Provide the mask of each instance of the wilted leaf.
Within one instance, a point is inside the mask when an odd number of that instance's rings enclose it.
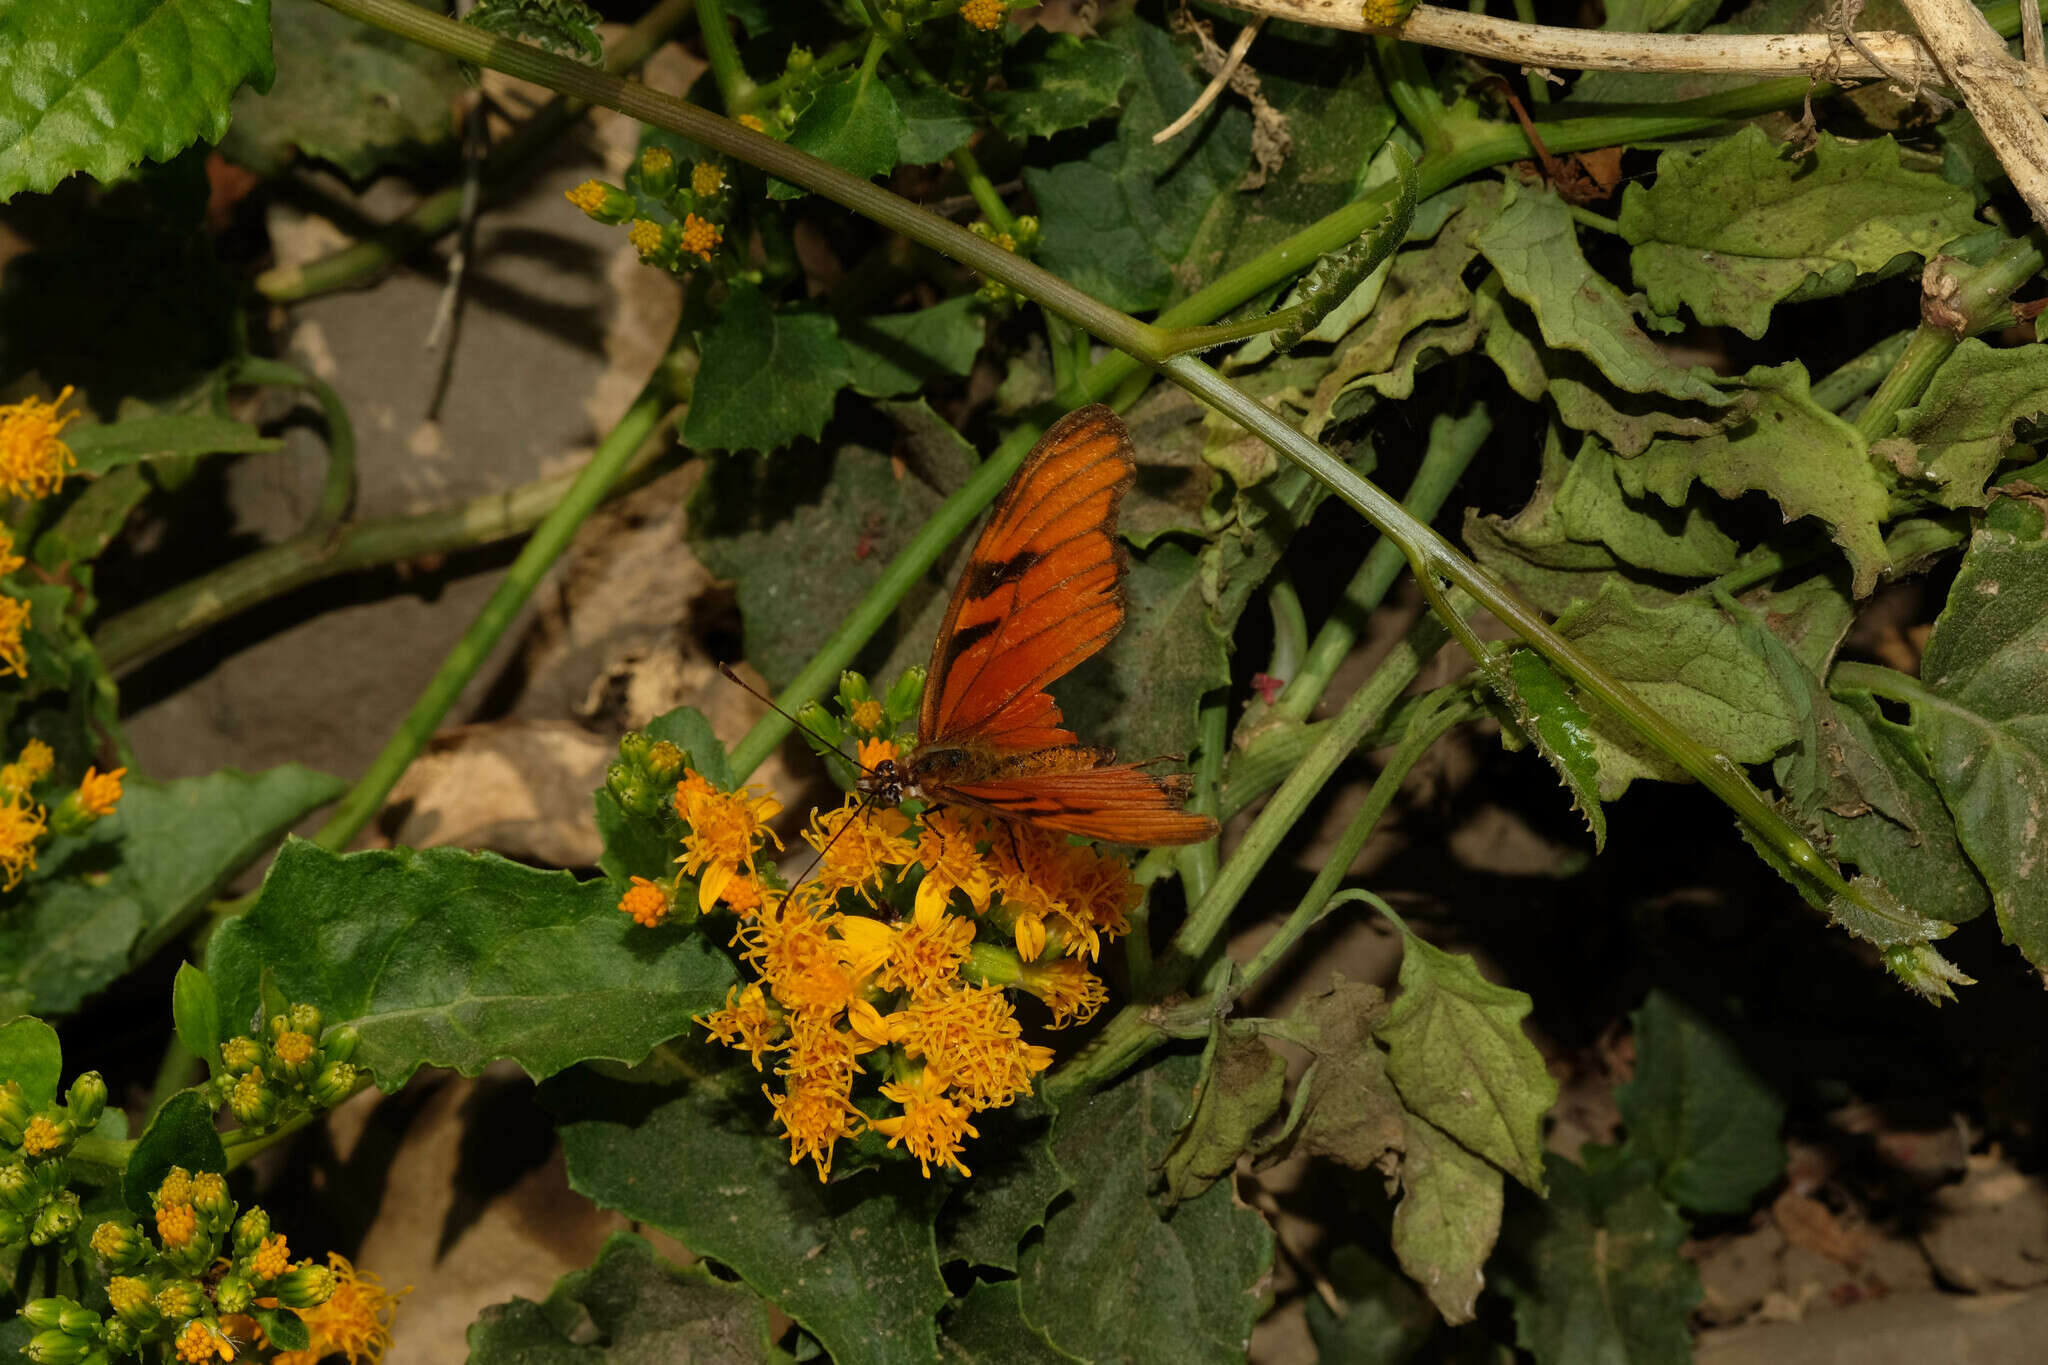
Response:
[[[265,969],[290,999],[318,1004],[330,1020],[353,1023],[362,1037],[354,1058],[388,1091],[396,1090],[422,1065],[451,1067],[473,1076],[493,1060],[509,1058],[538,1080],[585,1059],[638,1063],[653,1047],[690,1029],[692,1015],[718,1007],[735,976],[731,961],[697,928],[670,925],[646,930],[617,910],[617,890],[603,878],[582,883],[566,872],[541,872],[498,857],[450,849],[399,849],[339,855],[293,840],[278,854],[252,910],[222,925],[209,943],[207,966],[231,1021],[250,1017]]]
[[[1742,1213],[1756,1195],[1778,1178],[1785,1165],[1785,1150],[1779,1134],[1785,1115],[1784,1103],[1723,1030],[1670,993],[1656,988],[1633,1015],[1636,1064],[1634,1082],[1617,1087],[1614,1097],[1625,1122],[1629,1149],[1652,1158],[1659,1168],[1658,1187],[1681,1208],[1703,1213]]]
[[[2014,447],[2017,427],[2048,413],[2048,346],[2041,343],[1998,349],[1975,337],[1963,340],[1936,372],[1917,405],[1899,411],[1895,435],[1873,443],[1873,453],[1890,460],[1905,479],[1930,486],[1932,501],[1949,508],[1982,507],[1988,499],[1985,485]]]
[[[1253,1136],[1278,1110],[1283,1096],[1287,1069],[1285,1061],[1267,1046],[1254,1025],[1218,1023],[1205,1056],[1206,1070],[1191,1114],[1166,1157],[1165,1172],[1168,1197],[1176,1203],[1203,1193],[1233,1167],[1250,1144]]]
[[[1278,1034],[1313,1052],[1315,1059],[1298,1081],[1286,1132],[1264,1159],[1268,1163],[1296,1155],[1328,1157],[1356,1170],[1369,1169],[1402,1143],[1404,1115],[1388,1073],[1387,1058],[1371,1038],[1389,1014],[1380,988],[1338,977],[1327,990],[1306,998]]]
[[[1481,1268],[1492,1252],[1500,1230],[1504,1193],[1502,1172],[1417,1115],[1404,1115],[1405,1145],[1400,1172],[1402,1196],[1393,1218],[1392,1245],[1404,1271],[1423,1288],[1446,1321],[1454,1325],[1472,1320],[1485,1279]]]

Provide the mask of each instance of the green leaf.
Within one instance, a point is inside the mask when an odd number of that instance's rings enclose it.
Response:
[[[1042,137],[1087,123],[1114,106],[1131,64],[1126,50],[1110,42],[1055,32],[1041,25],[1021,34],[1004,55],[1005,89],[989,93],[985,100],[995,127],[1012,138]]]
[[[219,1048],[223,1038],[221,1013],[217,994],[211,981],[204,971],[189,962],[180,965],[174,981],[172,1006],[174,1027],[180,1042],[193,1057],[206,1063],[211,1071],[219,1062]]]
[[[921,86],[890,76],[888,85],[904,121],[895,155],[899,164],[922,165],[938,162],[969,141],[975,130],[975,109],[971,103],[941,86]]]
[[[1192,1114],[1175,1138],[1164,1165],[1167,1198],[1175,1204],[1202,1194],[1235,1166],[1240,1155],[1251,1145],[1253,1135],[1279,1111],[1288,1071],[1284,1060],[1267,1046],[1255,1025],[1222,1022],[1219,1018],[1212,1031]]]
[[[1018,1265],[1018,1246],[1032,1230],[1043,1226],[1048,1207],[1070,1188],[1070,1179],[1058,1163],[1049,1140],[1051,1116],[1042,1104],[1028,1097],[1001,1110],[975,1116],[979,1132],[971,1179],[956,1182],[944,1205],[936,1229],[941,1262],[963,1261],[1015,1273]]]
[[[913,313],[849,319],[840,322],[840,338],[847,348],[852,386],[856,392],[873,397],[891,397],[918,391],[937,375],[965,375],[971,371],[985,336],[986,316],[975,295],[962,295]]]
[[[73,172],[83,171],[105,184],[115,183],[142,159],[167,160],[197,141],[216,142],[228,125],[230,97],[245,81],[262,90],[272,81],[268,0],[79,0],[66,4],[16,4],[0,14],[0,202],[24,190],[44,193]]]
[[[1681,1208],[1701,1213],[1742,1213],[1784,1170],[1785,1150],[1779,1136],[1786,1112],[1782,1099],[1746,1060],[1734,1041],[1705,1016],[1665,990],[1653,989],[1633,1016],[1636,1065],[1633,1082],[1616,1088],[1615,1099],[1627,1128],[1627,1147],[1656,1161],[1660,1190]]]
[[[1929,487],[1931,499],[1941,507],[1982,507],[1990,498],[1985,486],[2007,456],[2025,448],[2015,446],[2016,428],[2048,414],[2048,346],[2041,343],[1998,349],[1977,338],[1965,338],[1936,372],[1918,404],[1897,414],[1896,435],[1872,443],[1872,453],[1889,460],[1906,480]]]
[[[2041,508],[2024,498],[2000,498],[1993,503],[1971,542],[1921,659],[1921,681],[1931,695],[1913,700],[1912,728],[1927,753],[1937,786],[1955,818],[1957,835],[1989,887],[2003,934],[2037,966],[2048,966],[2048,881],[2041,866],[2043,819],[2048,810],[2048,670],[2041,662],[2048,647],[2048,545]]]
[[[226,1172],[226,1155],[215,1126],[212,1108],[199,1088],[178,1091],[160,1106],[129,1156],[123,1178],[124,1196],[131,1212],[146,1217],[153,1211],[150,1199],[171,1167],[178,1166],[193,1174],[201,1171]]]
[[[1336,976],[1327,990],[1304,999],[1284,1026],[1270,1031],[1312,1052],[1314,1059],[1298,1083],[1286,1130],[1263,1158],[1269,1162],[1296,1156],[1327,1157],[1361,1172],[1373,1168],[1404,1142],[1403,1109],[1387,1072],[1386,1057],[1372,1041],[1373,1030],[1386,1018],[1387,1008],[1380,988]]]
[[[245,90],[234,102],[234,121],[220,147],[225,159],[267,176],[281,172],[298,156],[326,160],[358,183],[386,168],[427,163],[453,153],[457,127],[455,102],[466,88],[457,62],[416,43],[396,37],[311,0],[272,0],[279,79],[267,95]],[[469,22],[484,26],[480,11],[472,12]]]
[[[789,1162],[785,1145],[776,1138],[758,1074],[741,1063],[717,1068],[705,1048],[678,1048],[693,1076],[681,1091],[607,1081],[587,1069],[566,1073],[543,1087],[542,1100],[556,1117],[573,1188],[594,1202],[670,1234],[698,1255],[717,1260],[813,1334],[840,1365],[927,1364],[936,1353],[933,1317],[948,1296],[934,1253],[931,1222],[945,1183],[922,1179],[910,1162],[890,1162],[824,1183]]]
[[[1446,1322],[1456,1325],[1474,1319],[1476,1298],[1484,1286],[1482,1268],[1499,1235],[1504,1198],[1502,1172],[1427,1121],[1412,1113],[1404,1115],[1405,1147],[1400,1169],[1402,1196],[1393,1218],[1392,1245],[1404,1271],[1423,1288]]]
[[[1320,1293],[1304,1296],[1305,1316],[1321,1362],[1331,1365],[1401,1365],[1416,1358],[1437,1327],[1437,1314],[1412,1284],[1379,1257],[1353,1244],[1339,1245],[1328,1257],[1325,1272],[1330,1287],[1342,1301],[1341,1316]]]
[[[1415,216],[1417,176],[1409,155],[1396,144],[1393,148],[1400,190],[1383,211],[1354,241],[1318,260],[1298,290],[1301,313],[1292,321],[1274,332],[1271,343],[1276,350],[1287,351],[1323,324],[1402,243]]]
[[[1497,215],[1479,225],[1474,243],[1499,272],[1508,292],[1534,312],[1546,346],[1587,356],[1611,384],[1633,394],[1658,394],[1685,402],[1721,407],[1729,402],[1705,370],[1678,365],[1640,329],[1620,291],[1591,268],[1578,246],[1574,222],[1564,201],[1554,193],[1511,187]]]
[[[76,457],[80,474],[102,475],[121,466],[145,460],[224,453],[265,453],[282,449],[282,441],[263,437],[249,424],[206,414],[157,416],[75,427],[64,438]]]
[[[1571,541],[1602,544],[1621,561],[1642,569],[1673,577],[1700,579],[1717,577],[1736,568],[1738,545],[1714,523],[1703,497],[1693,496],[1673,506],[1658,500],[1630,498],[1623,488],[1619,473],[1621,466],[1610,449],[1596,437],[1586,438],[1557,491],[1556,510],[1560,532]]]
[[[1512,653],[1505,672],[1512,689],[1509,699],[1516,728],[1541,753],[1559,775],[1594,837],[1596,850],[1604,846],[1606,823],[1598,791],[1599,767],[1590,719],[1567,685],[1542,657],[1525,648]]]
[[[1484,980],[1470,957],[1443,952],[1417,937],[1397,918],[1404,946],[1399,978],[1402,991],[1375,1032],[1388,1049],[1387,1071],[1409,1109],[1540,1194],[1543,1187],[1542,1117],[1557,1098],[1557,1086],[1520,1024],[1531,1008],[1528,995]]]
[[[1870,277],[1895,273],[1973,229],[1974,196],[1931,172],[1905,170],[1890,136],[1852,144],[1822,132],[1810,155],[1802,158],[1753,124],[1700,150],[1675,149],[1662,154],[1653,186],[1629,185],[1619,219],[1622,234],[1633,246],[1632,267],[1654,310],[1670,316],[1684,304],[1704,326],[1733,325],[1753,339],[1763,337],[1775,304],[1838,295]]]
[[[1116,135],[1083,158],[1063,160],[1048,168],[1026,168],[1025,180],[1039,206],[1042,232],[1037,261],[1113,307],[1135,312],[1160,307],[1188,287],[1175,279],[1175,269],[1191,264],[1198,243],[1212,242],[1219,256],[1243,209],[1236,199],[1251,153],[1251,118],[1231,101],[1218,101],[1178,138],[1156,147],[1150,137],[1190,106],[1203,87],[1174,41],[1154,25],[1136,19],[1119,27],[1112,40],[1130,57],[1134,76]]]
[[[20,1085],[28,1104],[38,1107],[49,1104],[56,1098],[61,1081],[62,1065],[61,1045],[56,1030],[40,1019],[25,1014],[0,1025],[0,1083],[11,1081]]]
[[[1548,1172],[1553,1191],[1537,1225],[1519,1238],[1522,1253],[1504,1285],[1514,1303],[1518,1345],[1532,1351],[1539,1365],[1689,1365],[1693,1350],[1687,1314],[1702,1296],[1697,1272],[1677,1251],[1687,1226],[1646,1181],[1614,1191],[1611,1182],[1553,1155]]]
[[[672,925],[646,930],[616,910],[617,891],[603,878],[582,883],[566,872],[541,872],[492,855],[449,849],[402,849],[338,855],[296,839],[279,852],[252,910],[220,927],[208,945],[208,965],[230,1020],[249,1016],[266,968],[290,1000],[317,1004],[332,1021],[353,1023],[362,1036],[353,1061],[394,1092],[422,1065],[450,1067],[472,1076],[492,1061],[509,1058],[537,1080],[589,1058],[638,1063],[657,1045],[690,1029],[692,1015],[718,1007],[735,976],[730,961],[696,929]]]
[[[94,480],[69,502],[54,524],[35,538],[33,560],[45,568],[60,569],[64,566],[95,560],[121,531],[131,513],[151,491],[151,481],[132,466]]]
[[[0,927],[0,992],[17,993],[39,1014],[65,1013],[151,955],[233,876],[307,813],[334,798],[345,786],[336,779],[292,764],[250,776],[231,770],[165,784],[130,777],[118,812],[77,838],[53,840]]]
[[[1014,1280],[978,1281],[957,1300],[945,1323],[943,1341],[950,1360],[983,1365],[1062,1365],[1082,1359],[1056,1348],[1044,1333],[1023,1319],[1018,1282]]]
[[[1605,17],[1601,27],[1606,30],[1644,33],[1666,31],[1681,33],[1695,32],[1713,17],[1719,7],[1718,0],[1604,0]]]
[[[1557,619],[1557,630],[1580,645],[1597,664],[1705,746],[1741,763],[1767,762],[1794,739],[1794,704],[1784,693],[1768,663],[1751,648],[1740,624],[1697,595],[1659,600],[1609,580],[1592,601],[1576,604]],[[1593,712],[1603,799],[1615,800],[1636,777],[1682,781],[1681,769],[1595,706]]]
[[[542,1305],[520,1298],[486,1308],[467,1333],[470,1365],[634,1365],[659,1361],[682,1365],[742,1365],[779,1359],[770,1341],[767,1305],[751,1290],[719,1280],[704,1265],[674,1266],[659,1256],[644,1239],[618,1231],[608,1239],[592,1267],[563,1276]]]
[[[866,180],[890,171],[897,162],[899,145],[908,132],[907,123],[888,84],[869,71],[856,69],[820,86],[812,103],[804,110],[789,138],[789,145],[829,162]],[[782,180],[770,181],[770,199],[795,199],[806,192]]]
[[[550,51],[573,56],[593,65],[601,64],[604,54],[603,41],[598,31],[603,17],[579,0],[480,0],[464,18],[465,22],[484,31],[539,45]]]
[[[831,450],[828,463],[807,460],[800,470],[790,462],[766,459],[718,461],[700,484],[689,508],[689,545],[712,573],[736,581],[746,657],[777,688],[798,673],[824,639],[851,613],[942,500],[938,491],[918,479],[898,477],[888,455],[852,444]],[[930,647],[931,631],[909,629],[919,611],[942,593],[939,583],[930,579],[907,597],[896,615],[896,631],[883,631],[871,649],[878,658],[900,638],[923,659]]]
[[[263,1331],[265,1338],[279,1349],[289,1351],[310,1349],[311,1341],[310,1332],[303,1317],[296,1311],[282,1307],[268,1308],[258,1306],[251,1309],[250,1313]]]
[[[702,364],[696,377],[682,435],[686,444],[699,449],[776,451],[799,437],[818,438],[830,416],[837,392],[852,379],[849,356],[830,317],[813,312],[776,312],[756,288],[736,286],[716,324],[701,339]]]
[[[1041,1239],[1026,1247],[1018,1280],[1024,1317],[1062,1350],[1087,1359],[1185,1364],[1243,1361],[1246,1342],[1271,1293],[1265,1283],[1273,1253],[1272,1233],[1258,1213],[1237,1203],[1230,1182],[1220,1182],[1164,1217],[1147,1192],[1185,1112],[1198,1067],[1193,1057],[1176,1054],[1144,1068],[1062,1111],[1054,1136],[1055,1151],[1074,1183],[1074,1200],[1053,1211]]]

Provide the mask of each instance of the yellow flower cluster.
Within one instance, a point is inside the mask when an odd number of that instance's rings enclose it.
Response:
[[[752,792],[720,793],[689,772],[678,791],[686,873],[700,878],[700,906],[721,905],[739,917],[733,940],[756,980],[730,990],[724,1007],[698,1019],[714,1039],[748,1053],[756,1069],[773,1053],[781,1088],[763,1087],[797,1162],[808,1157],[827,1179],[837,1142],[870,1128],[916,1158],[927,1177],[935,1166],[968,1173],[960,1157],[977,1113],[1013,1104],[1052,1062],[1052,1050],[1025,1041],[1008,989],[1038,996],[1058,1027],[1092,1018],[1107,996],[1088,966],[1104,942],[1128,930],[1127,914],[1140,896],[1126,863],[1037,830],[950,808],[928,809],[915,818],[850,797],[838,809],[813,813],[803,839],[820,853],[815,871],[792,892],[765,887],[755,863],[776,803]],[[871,1075],[896,1112],[871,1120],[854,1102],[855,1083]],[[886,741],[867,741],[859,756],[869,767],[896,754]]]
[[[272,1365],[310,1365],[339,1356],[352,1365],[374,1365],[392,1343],[391,1328],[398,1300],[411,1291],[409,1287],[394,1293],[386,1288],[375,1274],[358,1270],[342,1255],[330,1252],[327,1259],[334,1274],[334,1292],[326,1302],[302,1313],[312,1339],[307,1349],[283,1352],[273,1357]]]
[[[31,738],[14,761],[0,767],[0,892],[11,891],[36,864],[38,852],[51,833],[52,819],[49,811],[35,800],[32,791],[52,770],[55,755],[47,744]],[[58,834],[76,834],[100,818],[113,814],[120,801],[125,768],[103,774],[89,766],[78,788],[58,804],[54,824]]]
[[[959,10],[961,18],[973,27],[986,32],[993,31],[1001,26],[1006,16],[1006,7],[1002,0],[966,0]]]
[[[58,492],[69,470],[77,466],[74,454],[61,438],[62,431],[80,415],[60,411],[75,391],[67,385],[52,402],[33,397],[0,407],[0,495],[40,499]]]

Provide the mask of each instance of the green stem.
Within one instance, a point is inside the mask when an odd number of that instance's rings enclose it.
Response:
[[[964,142],[952,154],[951,159],[984,217],[998,231],[1015,237],[1016,221],[994,185]]]
[[[1809,395],[1816,404],[1829,412],[1840,413],[1879,384],[1896,363],[1914,335],[1913,331],[1905,330],[1884,338],[1811,385]]]
[[[1437,156],[1449,150],[1450,142],[1443,128],[1444,108],[1419,49],[1414,45],[1390,37],[1376,36],[1373,41],[1385,88],[1398,113],[1420,142],[1426,155]]]
[[[1623,233],[1617,220],[1593,212],[1581,206],[1568,203],[1566,207],[1568,214],[1576,223],[1611,236],[1619,237]]]
[[[411,253],[453,229],[460,221],[464,187],[458,184],[427,197],[404,216],[367,238],[313,262],[263,271],[253,282],[256,292],[272,303],[292,302],[355,285],[394,266]],[[557,94],[492,150],[481,175],[486,186],[501,184],[589,109],[589,104]],[[606,48],[605,69],[622,75],[640,66],[690,14],[695,0],[663,0]]]
[[[542,520],[482,610],[452,650],[389,741],[313,839],[330,851],[344,849],[381,807],[391,789],[431,737],[456,700],[580,526],[599,505],[643,445],[660,427],[668,401],[665,364],[579,473],[560,502]]]
[[[1337,668],[1350,653],[1367,620],[1382,602],[1407,560],[1400,544],[1384,537],[1373,547],[1310,644],[1297,673],[1272,709],[1272,717],[1304,722],[1318,704]],[[1433,419],[1424,455],[1402,505],[1417,523],[1432,523],[1493,427],[1485,406],[1476,405],[1463,416],[1440,415]]]
[[[320,499],[300,534],[309,537],[329,535],[347,516],[356,495],[356,441],[346,407],[332,386],[296,366],[267,358],[247,356],[234,367],[233,384],[298,388],[312,395],[321,408],[326,427],[329,461]]]
[[[786,71],[781,75],[755,87],[751,101],[739,112],[764,107],[777,101],[794,86],[835,70],[860,58],[866,49],[866,39],[862,37],[843,40],[815,57],[810,66],[802,72]]]
[[[1284,571],[1278,574],[1267,590],[1267,598],[1274,634],[1274,644],[1265,674],[1270,678],[1286,683],[1294,679],[1302,669],[1310,645],[1305,614],[1292,579]]]
[[[258,604],[323,579],[429,555],[466,550],[523,534],[539,523],[573,487],[579,475],[572,473],[545,479],[422,514],[358,522],[329,533],[305,534],[259,551],[185,583],[103,622],[94,636],[95,649],[111,671],[129,667]],[[650,457],[628,472],[636,478],[658,462]]]
[[[1228,718],[1227,695],[1220,689],[1205,697],[1197,721],[1198,738],[1193,771],[1193,790],[1187,809],[1214,816],[1218,811],[1221,772],[1228,747]],[[1216,874],[1218,863],[1217,839],[1213,838],[1178,849],[1177,866],[1189,901],[1196,901],[1206,893]]]
[[[1223,323],[1177,328],[1165,334],[1162,340],[1162,354],[1169,355],[1203,350],[1285,327],[1301,315],[1305,306],[1299,304],[1250,318]]]
[[[699,30],[706,56],[726,109],[736,114],[754,108],[755,84],[745,70],[726,18],[723,0],[698,0]]]
[[[1951,705],[1919,680],[1898,671],[1878,665],[1854,662],[1843,662],[1836,665],[1827,678],[1830,692],[1862,691],[1891,700],[1913,705],[1941,709]]]

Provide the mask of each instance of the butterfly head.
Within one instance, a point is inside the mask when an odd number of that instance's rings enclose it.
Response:
[[[858,779],[858,790],[863,797],[877,805],[892,806],[901,804],[907,794],[905,775],[894,758],[885,758],[862,771]]]

